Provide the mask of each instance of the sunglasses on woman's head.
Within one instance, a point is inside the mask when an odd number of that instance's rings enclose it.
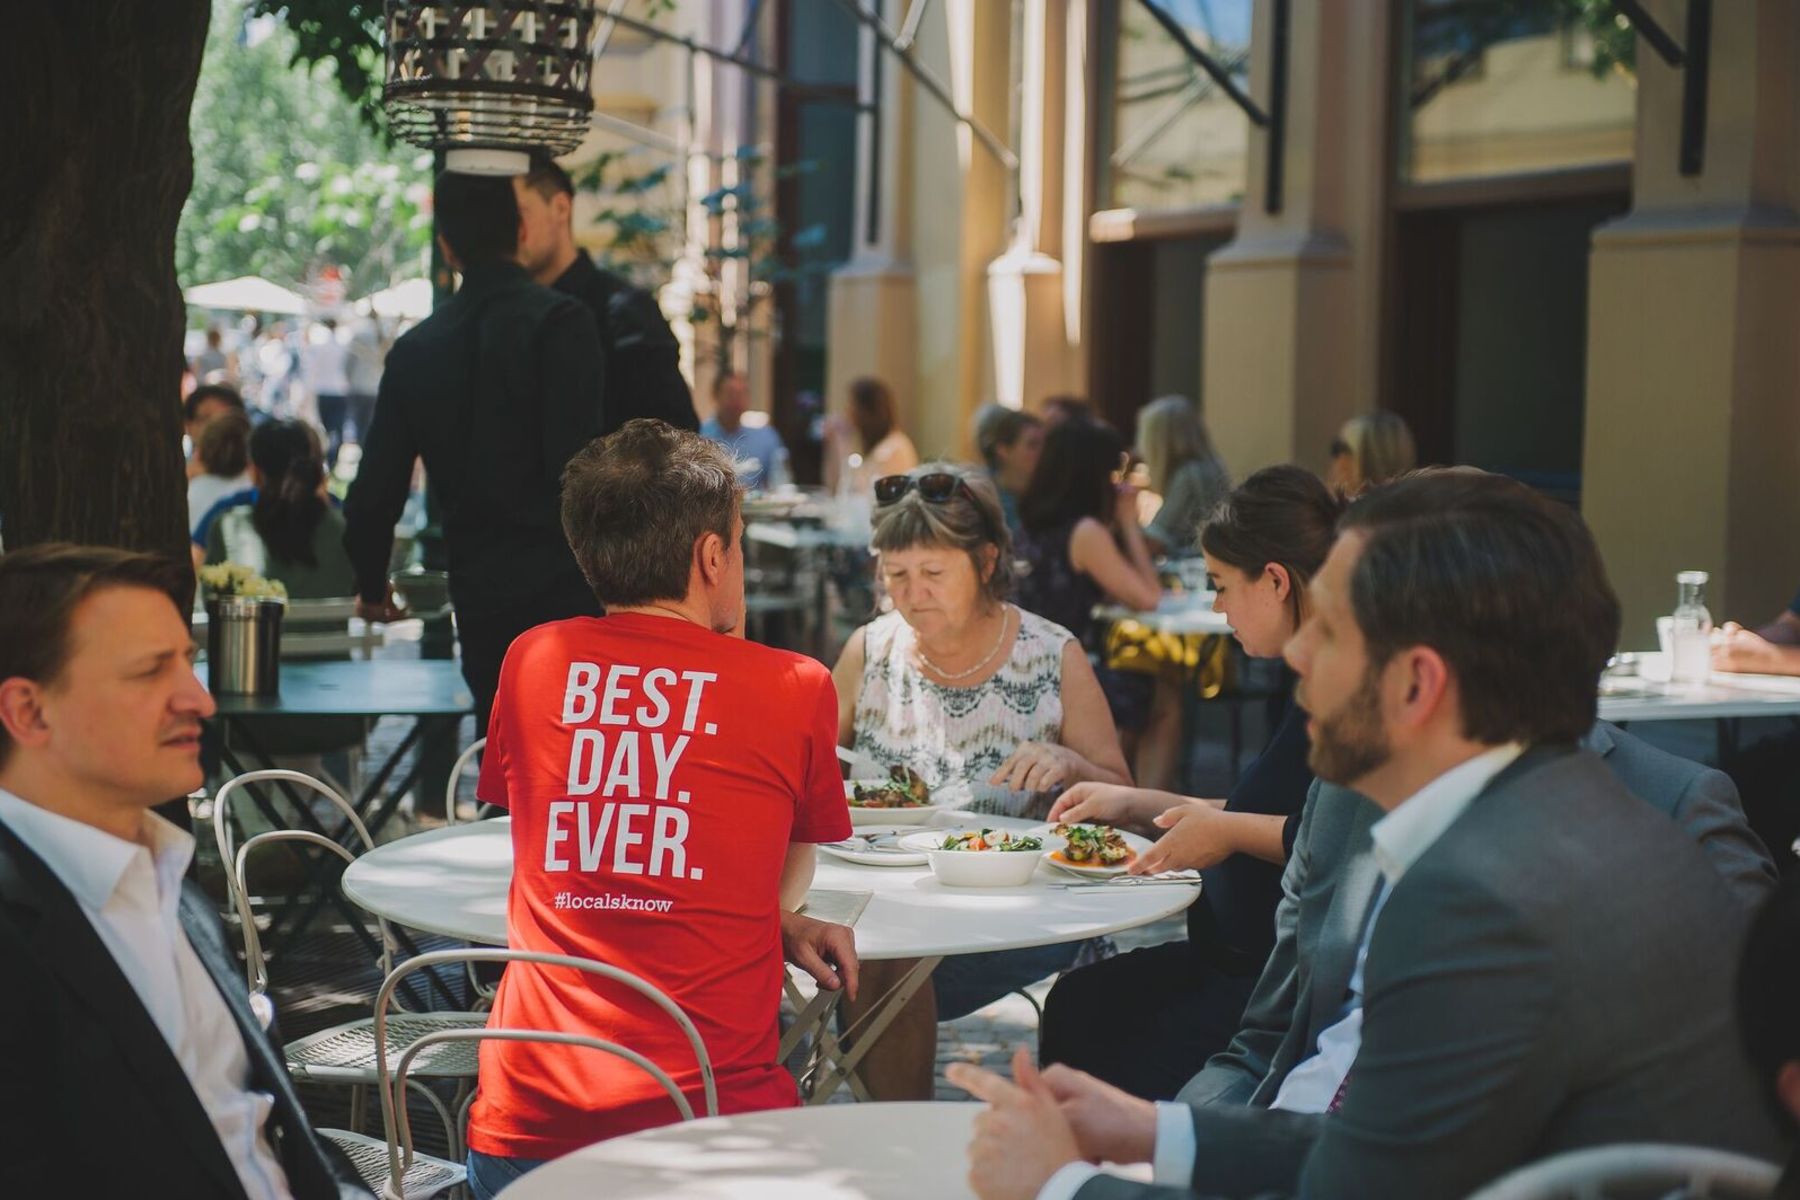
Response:
[[[910,491],[916,489],[924,500],[933,504],[946,504],[960,493],[967,498],[973,507],[988,538],[999,541],[999,535],[986,509],[979,501],[974,491],[962,477],[948,472],[934,472],[919,476],[894,475],[875,480],[874,490],[878,506],[885,507],[896,503]]]
[[[874,490],[878,504],[886,506],[897,502],[915,487],[925,501],[936,504],[947,503],[961,491],[973,502],[976,498],[963,479],[955,474],[934,472],[920,476],[898,475],[887,476],[875,481]]]

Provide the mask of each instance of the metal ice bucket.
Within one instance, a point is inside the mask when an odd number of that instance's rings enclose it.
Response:
[[[286,604],[278,598],[226,596],[208,600],[208,686],[214,694],[270,696],[278,694],[281,623]]]

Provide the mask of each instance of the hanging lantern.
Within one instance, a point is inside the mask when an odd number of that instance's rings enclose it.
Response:
[[[592,111],[590,50],[596,17],[595,0],[489,0],[485,3],[455,3],[444,0],[386,0],[387,59],[384,102],[396,135],[415,145],[447,151],[448,169],[475,174],[519,174],[527,170],[529,152],[537,148],[559,155],[574,150],[588,130]]]

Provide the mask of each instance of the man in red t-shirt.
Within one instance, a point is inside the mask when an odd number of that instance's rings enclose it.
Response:
[[[708,1048],[723,1113],[792,1106],[796,1084],[775,1057],[783,952],[829,987],[854,986],[856,959],[849,929],[794,915],[813,874],[814,843],[848,837],[850,826],[836,756],[837,700],[829,672],[817,661],[734,637],[744,613],[742,522],[733,464],[719,446],[658,421],[637,420],[575,455],[564,474],[563,522],[576,558],[609,615],[547,623],[518,637],[504,659],[478,789],[481,800],[510,808],[515,862],[508,904],[510,946],[587,957],[632,971],[662,989],[689,1015]],[[487,1042],[481,1048],[480,1090],[469,1121],[471,1181],[479,1198],[539,1162],[606,1138],[670,1122],[678,1115],[666,1093],[639,1067],[593,1050],[554,1044]],[[494,1007],[493,1025],[583,1033],[635,1049],[671,1075],[700,1113],[703,1088],[693,1051],[670,1017],[636,993],[600,977],[564,968],[512,963],[504,973]]]

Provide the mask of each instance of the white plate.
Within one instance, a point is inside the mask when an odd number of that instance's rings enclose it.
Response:
[[[947,810],[945,806],[933,805],[905,808],[866,808],[849,804],[848,809],[853,827],[860,832],[878,827],[893,826],[917,827],[931,824],[936,814]]]
[[[881,867],[916,867],[928,864],[928,857],[924,852],[914,851],[899,852],[895,850],[861,850],[848,848],[844,843],[819,843],[818,849],[839,859],[861,865]],[[857,837],[879,838],[907,834],[914,827],[889,824],[858,827]],[[898,843],[885,843],[892,846]]]
[[[1047,864],[1068,874],[1092,878],[1110,878],[1125,874],[1129,867],[1129,862],[1115,866],[1087,865],[1068,863],[1053,857],[1055,849],[1046,849],[1044,859]],[[1153,843],[1149,840],[1138,835],[1119,829],[1129,849],[1135,854],[1140,855],[1149,849]],[[1053,832],[1057,823],[1035,827],[1031,832],[1045,837],[1047,847],[1051,841],[1059,840]],[[1074,824],[1089,824],[1081,821]]]

